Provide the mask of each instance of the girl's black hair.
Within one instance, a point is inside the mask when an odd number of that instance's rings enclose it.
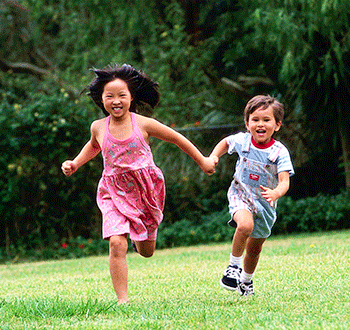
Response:
[[[88,90],[87,96],[88,94],[100,109],[101,108],[104,114],[108,117],[109,113],[104,108],[102,100],[102,95],[106,84],[116,79],[120,79],[126,82],[127,85],[133,99],[130,107],[130,111],[134,112],[143,110],[145,104],[153,108],[158,104],[159,100],[158,84],[144,73],[127,64],[121,66],[114,64],[116,65],[110,65],[102,70],[98,69],[92,69],[96,76],[94,80],[85,88]]]

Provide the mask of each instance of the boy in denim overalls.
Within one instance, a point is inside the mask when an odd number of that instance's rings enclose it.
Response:
[[[281,143],[272,138],[273,134],[281,128],[283,116],[283,105],[271,96],[257,95],[248,102],[244,111],[244,118],[248,132],[235,134],[225,138],[217,144],[210,156],[217,164],[221,156],[226,153],[232,154],[237,151],[239,157],[231,186],[228,191],[229,209],[231,216],[230,225],[237,227],[233,238],[232,249],[229,266],[225,271],[220,283],[223,288],[230,290],[237,290],[240,295],[250,295],[254,294],[252,278],[258,262],[263,243],[271,233],[272,227],[276,219],[276,212],[277,200],[289,190],[289,179],[294,173],[292,162],[287,148]],[[244,260],[242,254],[245,250]]]

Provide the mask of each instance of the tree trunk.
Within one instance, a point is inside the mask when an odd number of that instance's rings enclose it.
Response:
[[[349,133],[350,125],[349,120],[346,119],[350,116],[349,115],[345,113],[346,109],[343,114],[341,110],[339,111],[338,112],[338,124],[341,142],[342,150],[342,155],[344,167],[345,176],[346,190],[350,192],[350,131]]]

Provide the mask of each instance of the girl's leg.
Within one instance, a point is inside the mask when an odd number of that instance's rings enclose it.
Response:
[[[128,300],[127,285],[127,277],[128,273],[127,266],[126,257],[128,246],[127,237],[123,235],[110,237],[109,242],[109,260],[110,272],[113,286],[118,298],[118,304],[127,303],[129,299]]]
[[[250,237],[247,241],[246,250],[244,258],[244,271],[249,274],[253,274],[255,270],[258,263],[263,244],[266,240],[266,238],[254,238]]]
[[[147,240],[143,241],[134,241],[135,246],[136,244],[137,251],[140,255],[147,258],[152,256],[155,250],[156,246],[156,241],[154,240]]]
[[[248,240],[253,230],[254,226],[254,221],[251,213],[244,209],[238,211],[234,214],[233,219],[236,222],[237,226],[235,233],[233,237],[232,246],[232,252],[231,252],[234,257],[238,257],[242,256],[247,244],[247,240]]]

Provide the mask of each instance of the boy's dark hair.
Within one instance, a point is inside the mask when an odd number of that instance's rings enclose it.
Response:
[[[87,93],[107,117],[110,114],[104,108],[102,100],[102,95],[106,84],[116,79],[120,79],[126,82],[131,95],[133,99],[130,106],[130,111],[135,112],[137,110],[142,110],[145,104],[146,104],[153,108],[158,104],[159,100],[158,84],[142,72],[137,70],[130,65],[124,64],[122,66],[116,65],[110,65],[103,69],[93,69],[93,71],[96,75],[95,79],[87,86],[88,93]]]
[[[249,116],[256,110],[260,108],[264,110],[270,106],[273,110],[273,112],[275,119],[277,123],[282,122],[284,114],[284,108],[282,104],[275,98],[270,96],[271,95],[258,95],[249,100],[244,110],[244,116],[245,122],[249,122]]]

